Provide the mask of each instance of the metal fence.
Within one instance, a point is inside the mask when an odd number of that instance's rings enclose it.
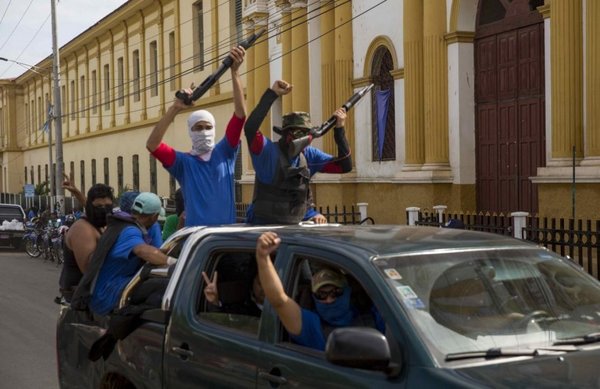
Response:
[[[593,276],[600,279],[600,231],[600,220],[581,220],[529,216],[525,213],[520,213],[519,217],[512,215],[475,213],[449,213],[437,211],[418,211],[415,218],[413,209],[413,216],[407,208],[407,219],[410,224],[443,227],[451,220],[460,220],[463,228],[471,230],[490,232],[510,236],[514,236],[543,246],[562,256],[568,257]],[[520,217],[523,221],[516,222]]]
[[[45,195],[38,195],[31,197],[26,197],[22,194],[4,193],[0,193],[0,203],[15,204],[20,204],[25,211],[32,207],[36,207],[39,212],[50,209],[56,209],[56,197]],[[72,213],[76,209],[83,209],[83,206],[73,197],[65,196],[64,200],[65,213],[68,214]]]
[[[351,224],[375,224],[374,219],[363,214],[357,205],[349,206],[344,205],[340,206],[336,205],[332,206],[318,207],[318,212],[327,218],[328,223]],[[238,223],[243,223],[246,218],[246,214],[249,204],[243,203],[236,203],[236,219]]]

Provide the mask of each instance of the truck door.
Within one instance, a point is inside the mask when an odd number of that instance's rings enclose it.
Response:
[[[164,370],[166,387],[181,388],[195,388],[199,386],[222,387],[255,387],[257,366],[260,348],[258,336],[261,312],[255,305],[255,310],[249,309],[251,281],[256,270],[254,253],[255,249],[255,242],[235,242],[233,248],[230,243],[207,240],[192,254],[193,258],[189,263],[180,281],[173,301],[171,321],[167,331]],[[214,305],[208,302],[204,292],[207,283],[203,280],[202,271],[212,281],[218,272],[217,287],[219,298]]]
[[[266,305],[261,337],[266,340],[259,359],[257,388],[296,387],[386,387],[392,385],[402,388],[406,384],[401,380],[388,380],[382,372],[346,368],[334,365],[325,359],[325,353],[319,350],[294,344],[285,330],[270,312],[273,307]],[[279,250],[275,264],[279,274],[283,275],[282,282],[288,296],[293,297],[303,309],[314,310],[311,287],[311,275],[326,266],[331,268],[344,269],[348,283],[351,288],[353,305],[363,313],[367,314],[373,305],[366,290],[361,287],[360,279],[363,273],[360,269],[349,271],[351,260],[338,255],[306,247],[288,246]],[[364,325],[376,327],[376,319],[372,316],[372,323],[366,318]],[[392,338],[387,340],[393,342]]]

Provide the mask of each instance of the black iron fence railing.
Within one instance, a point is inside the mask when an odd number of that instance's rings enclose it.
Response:
[[[375,224],[374,219],[370,217],[361,218],[361,213],[358,207],[353,205],[351,206],[337,206],[330,207],[332,206],[318,207],[319,213],[326,217],[329,223],[350,224]],[[249,204],[243,203],[236,203],[236,218],[237,222],[242,223],[244,222]]]
[[[451,220],[460,220],[460,228],[472,230],[489,232],[511,236],[517,236],[523,239],[543,246],[556,253],[569,258],[593,276],[600,279],[600,233],[600,220],[594,221],[590,220],[554,218],[531,216],[524,217],[525,221],[520,231],[515,230],[515,217],[501,214],[465,213],[446,213],[419,211],[414,224],[417,225],[442,227],[447,225]],[[410,220],[408,211],[406,220]]]

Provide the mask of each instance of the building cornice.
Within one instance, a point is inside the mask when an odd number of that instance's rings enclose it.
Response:
[[[455,31],[445,35],[444,38],[447,44],[449,45],[455,43],[472,43],[474,42],[475,34],[474,32],[464,31]]]

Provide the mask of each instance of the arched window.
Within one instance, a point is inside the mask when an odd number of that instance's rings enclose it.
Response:
[[[395,120],[394,97],[394,79],[390,72],[393,70],[393,64],[392,55],[386,46],[380,46],[375,51],[372,62],[372,72],[371,77],[374,84],[372,95],[372,161],[388,161],[396,159],[395,140]]]

